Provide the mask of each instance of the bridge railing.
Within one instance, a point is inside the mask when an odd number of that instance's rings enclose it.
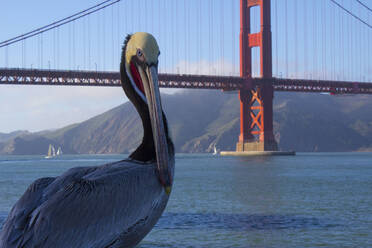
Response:
[[[334,94],[372,94],[372,83],[343,81],[316,80],[273,78],[268,79],[258,78],[245,78],[229,76],[195,75],[169,74],[159,74],[159,81],[160,87],[167,88],[211,89],[215,89],[227,91],[235,91],[243,89],[249,89],[253,87],[261,87],[271,85],[275,91],[327,93]],[[116,72],[88,71],[52,70],[21,69],[15,68],[11,69],[0,68],[0,84],[23,85],[86,86],[116,87],[121,86],[120,74]]]

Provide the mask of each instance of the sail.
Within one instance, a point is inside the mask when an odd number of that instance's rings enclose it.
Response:
[[[61,147],[58,147],[56,155],[62,155],[62,151]]]
[[[52,147],[52,156],[56,156],[56,152],[54,146],[50,146]]]
[[[50,157],[52,156],[52,145],[50,144],[48,149],[48,153],[47,156]]]
[[[213,155],[217,155],[218,153],[216,146],[215,144],[214,146],[214,150]]]

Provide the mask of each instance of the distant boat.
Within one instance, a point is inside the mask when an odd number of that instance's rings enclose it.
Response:
[[[61,147],[58,147],[56,154],[58,156],[63,154]]]
[[[214,150],[213,155],[218,155],[218,152],[216,148],[216,145],[214,145]]]
[[[45,158],[52,158],[56,156],[56,154],[54,146],[50,144],[48,149],[48,153],[46,157],[45,155]]]

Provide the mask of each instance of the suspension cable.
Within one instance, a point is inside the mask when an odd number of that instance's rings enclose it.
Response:
[[[107,4],[101,7],[88,12],[86,11],[81,11],[85,13],[81,15],[76,14],[70,17],[65,18],[59,21],[55,22],[57,24],[51,24],[47,25],[42,28],[39,28],[30,32],[20,35],[11,39],[1,42],[0,43],[0,48],[10,45],[15,43],[35,36],[53,29],[64,25],[84,17],[106,8],[121,1],[122,0],[114,0],[116,1]],[[72,18],[72,17],[78,15],[77,17]],[[105,2],[109,1],[113,1],[111,0],[108,0]],[[104,3],[100,4],[101,5]]]
[[[372,9],[370,8],[365,4],[359,0],[356,0],[357,2],[368,10],[372,12]]]
[[[334,0],[329,0],[332,2],[340,8],[342,9],[350,15],[365,25],[372,29],[372,25],[371,25],[363,20],[361,18],[354,14],[350,11]]]

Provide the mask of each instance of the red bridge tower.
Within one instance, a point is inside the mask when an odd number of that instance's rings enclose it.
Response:
[[[239,91],[240,105],[240,134],[236,149],[238,152],[245,151],[277,151],[278,147],[273,132],[273,87],[269,79],[263,86],[255,87],[247,84],[246,89]],[[240,25],[240,76],[248,79],[252,78],[252,47],[260,47],[260,72],[261,78],[266,79],[272,78],[272,50],[270,0],[240,0],[240,16],[241,20]],[[261,28],[259,33],[250,33],[250,11],[252,6],[260,6]]]

